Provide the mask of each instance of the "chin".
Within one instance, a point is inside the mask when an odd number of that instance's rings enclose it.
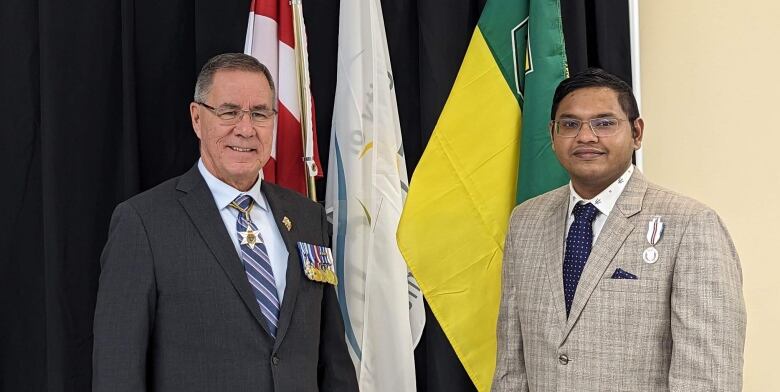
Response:
[[[226,169],[231,175],[239,177],[255,175],[259,172],[260,168],[256,161],[254,162],[237,162],[226,166]]]
[[[604,172],[608,170],[604,162],[600,161],[592,160],[584,161],[586,160],[577,160],[572,162],[569,162],[568,167],[569,171],[574,172],[585,173],[589,173]]]
[[[580,179],[581,181],[589,183],[598,183],[602,181],[610,175],[609,171],[602,168],[594,167],[578,167],[571,171],[572,176]]]

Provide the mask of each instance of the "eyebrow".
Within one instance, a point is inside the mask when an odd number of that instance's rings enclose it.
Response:
[[[612,117],[616,117],[618,116],[614,113],[610,112],[602,112],[604,113],[599,113],[592,117],[590,118],[599,118]],[[562,118],[566,118],[581,119],[580,117],[570,113],[563,113],[559,116]]]
[[[224,103],[219,106],[219,108],[230,109],[241,109],[241,105],[236,104],[232,103]],[[248,110],[265,110],[269,109],[268,105],[264,104],[259,104],[254,106],[253,106]]]

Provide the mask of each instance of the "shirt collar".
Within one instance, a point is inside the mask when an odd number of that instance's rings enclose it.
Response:
[[[568,211],[568,217],[572,214],[573,208],[580,203],[584,204],[591,203],[604,215],[608,216],[616,203],[617,200],[622,193],[634,170],[633,163],[621,176],[600,193],[592,199],[588,200],[582,198],[574,189],[570,181],[569,185],[570,191],[570,195]]]
[[[267,205],[265,199],[261,193],[262,176],[259,176],[257,181],[248,191],[244,192],[238,190],[215,177],[204,165],[202,159],[198,160],[198,169],[205,181],[212,194],[217,205],[220,210],[228,207],[230,203],[242,194],[247,194],[252,197],[256,206],[267,211]]]

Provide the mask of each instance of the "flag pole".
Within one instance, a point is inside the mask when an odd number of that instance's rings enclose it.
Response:
[[[301,0],[290,0],[293,15],[293,19],[295,43],[295,53],[299,87],[299,91],[301,107],[301,116],[300,120],[302,140],[304,172],[306,177],[306,184],[308,197],[313,201],[317,201],[316,186],[314,179],[317,174],[317,168],[313,157],[313,153],[309,155],[310,148],[313,141],[309,139],[313,136],[307,131],[313,127],[311,120],[311,94],[309,85],[308,64],[308,59],[304,51],[306,47],[305,36],[303,29],[303,15],[302,11]]]

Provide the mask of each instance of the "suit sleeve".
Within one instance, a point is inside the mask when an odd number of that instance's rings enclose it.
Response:
[[[743,350],[745,338],[746,314],[742,291],[742,277],[739,259],[729,234],[718,216],[707,208],[692,217],[686,229],[677,255],[672,283],[671,302],[672,355],[669,376],[669,391],[738,391],[742,389]]]
[[[514,264],[519,263],[519,260],[513,260],[514,255],[512,218],[510,223],[505,242],[503,264],[501,298],[497,328],[497,352],[496,367],[491,390],[495,392],[514,391],[528,391],[527,379],[525,367],[521,329],[522,327],[518,316],[516,290],[517,282],[515,277],[516,269]]]
[[[101,269],[94,321],[93,378],[93,391],[146,391],[146,366],[149,337],[154,318],[156,302],[156,289],[151,248],[141,218],[133,207],[126,203],[121,203],[114,211],[110,225],[108,240],[101,256]]]
[[[355,369],[347,349],[343,322],[334,285],[325,284],[323,290],[320,339],[318,373],[320,391],[358,392],[358,388]],[[323,244],[329,244],[329,224],[323,210],[321,210]]]

